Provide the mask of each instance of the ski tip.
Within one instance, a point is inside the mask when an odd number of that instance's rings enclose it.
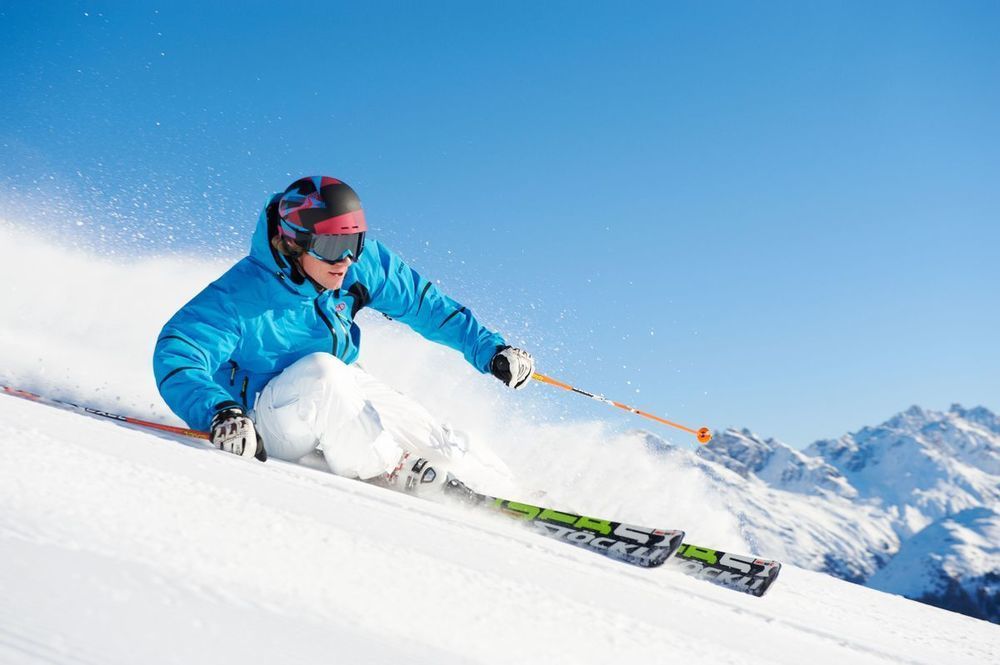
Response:
[[[684,573],[720,586],[728,588],[757,597],[763,596],[777,578],[781,566],[780,562],[747,555],[740,555],[694,545],[683,542],[672,561]]]
[[[771,567],[765,574],[763,583],[758,587],[754,588],[750,593],[756,597],[763,597],[777,579],[781,569],[781,564],[776,561],[767,561],[761,560],[761,563]]]

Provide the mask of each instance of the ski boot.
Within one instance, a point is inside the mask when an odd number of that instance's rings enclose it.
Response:
[[[421,496],[440,492],[446,483],[446,475],[438,471],[435,465],[426,458],[416,458],[409,452],[404,452],[395,468],[385,474],[381,479],[384,486],[401,492]]]
[[[427,458],[416,458],[408,452],[404,452],[395,468],[380,478],[379,484],[390,489],[423,497],[441,495],[468,504],[477,505],[483,502],[487,497],[472,490],[451,473],[444,470]]]

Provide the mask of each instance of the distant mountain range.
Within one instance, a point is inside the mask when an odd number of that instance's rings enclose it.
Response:
[[[799,452],[775,439],[762,439],[746,429],[721,431],[689,461],[707,475],[717,491],[730,495],[746,539],[761,550],[793,563],[892,593],[995,622],[1000,622],[1000,417],[983,407],[967,409],[955,404],[946,412],[929,411],[915,406],[878,425],[832,440],[822,440]],[[648,445],[664,454],[679,454],[654,436],[644,433]]]

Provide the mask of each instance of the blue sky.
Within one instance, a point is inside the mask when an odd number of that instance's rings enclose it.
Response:
[[[488,322],[535,353],[541,371],[692,425],[741,426],[799,445],[878,422],[913,403],[940,409],[955,401],[999,409],[1000,359],[995,343],[1000,325],[1000,230],[1000,5],[994,2],[688,3],[312,3],[307,12],[265,3],[7,3],[0,10],[0,197],[8,217],[111,253],[180,252],[239,258],[264,197],[301,175],[322,173],[348,180],[360,194],[376,234]],[[587,401],[558,396],[569,414],[628,420]]]

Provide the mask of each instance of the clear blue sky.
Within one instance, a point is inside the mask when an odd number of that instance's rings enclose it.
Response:
[[[1000,409],[1000,268],[1000,2],[770,2],[766,3],[422,2],[265,3],[23,2],[0,7],[0,195],[6,214],[54,235],[83,233],[101,252],[195,252],[239,258],[265,195],[304,174],[334,174],[358,189],[377,235],[489,322],[537,354],[540,369],[579,385],[695,425],[744,426],[798,445],[877,422],[912,403],[943,409],[954,401]],[[573,415],[622,418],[598,405],[564,396]]]

